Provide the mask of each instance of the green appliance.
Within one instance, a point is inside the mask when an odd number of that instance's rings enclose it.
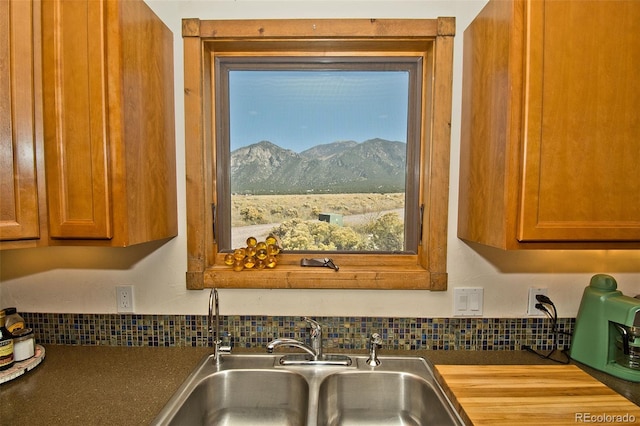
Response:
[[[592,277],[590,284],[584,291],[577,317],[570,350],[570,356],[574,360],[617,377],[634,382],[640,382],[640,298],[624,296],[621,291],[617,291],[617,282],[613,277],[603,274],[598,274]]]

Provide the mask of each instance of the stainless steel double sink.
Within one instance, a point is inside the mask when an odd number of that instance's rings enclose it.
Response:
[[[423,357],[379,357],[381,364],[375,367],[367,365],[365,356],[351,356],[351,366],[309,365],[280,365],[282,355],[234,354],[224,356],[218,366],[211,355],[203,359],[172,397],[154,421],[153,425],[332,425],[463,425],[462,421],[433,375],[432,367]]]

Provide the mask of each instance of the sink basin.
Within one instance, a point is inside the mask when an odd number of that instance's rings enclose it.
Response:
[[[318,424],[330,426],[347,425],[438,425],[453,424],[445,404],[434,387],[424,379],[416,375],[399,372],[383,372],[368,371],[332,374],[322,382],[319,390],[318,407]]]
[[[228,370],[212,374],[200,381],[186,397],[168,425],[298,425],[305,424],[308,410],[308,386],[304,377],[292,372],[268,370]]]
[[[222,363],[217,366],[210,355],[200,362],[154,420],[153,425],[299,425],[303,426],[330,425],[464,425],[461,419],[433,376],[432,368],[425,359],[416,357],[380,357],[381,364],[376,367],[367,366],[365,356],[351,356],[351,364],[342,366],[309,364],[281,365],[280,359],[283,355],[234,355],[225,355]]]

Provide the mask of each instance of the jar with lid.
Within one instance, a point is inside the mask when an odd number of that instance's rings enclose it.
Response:
[[[14,352],[13,339],[12,335],[5,326],[5,311],[1,309],[0,314],[0,370],[4,370],[8,369],[12,367],[14,363]]]
[[[14,362],[20,362],[29,359],[35,355],[35,342],[33,330],[29,328],[25,328],[14,331],[12,334],[14,345]]]
[[[4,309],[5,313],[5,326],[7,330],[11,333],[13,333],[18,330],[25,328],[25,323],[23,318],[17,313],[17,309],[14,307],[9,307]]]

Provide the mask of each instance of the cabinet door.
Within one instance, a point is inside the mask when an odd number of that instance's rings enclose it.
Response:
[[[106,44],[105,5],[103,1],[93,0],[44,0],[43,5],[43,56],[45,97],[45,143],[47,175],[47,192],[49,204],[49,225],[51,238],[108,239],[112,237],[111,210],[111,197],[109,173],[108,84],[106,73]]]
[[[530,1],[528,5],[529,23],[525,58],[529,73],[525,82],[524,137],[524,175],[518,240],[525,241],[610,241],[640,240],[640,124],[636,107],[640,96],[640,38],[637,28],[640,17],[640,1],[573,1]]]
[[[38,197],[36,171],[36,146],[34,66],[33,41],[34,35],[32,2],[0,0],[0,74],[0,241],[37,239],[40,233],[39,226]]]

